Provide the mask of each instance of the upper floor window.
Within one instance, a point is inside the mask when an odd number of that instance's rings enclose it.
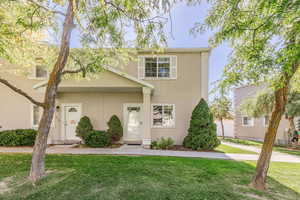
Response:
[[[254,121],[252,117],[244,116],[242,118],[242,125],[245,126],[253,126],[254,125]]]
[[[35,78],[47,78],[48,76],[48,71],[44,68],[41,66],[37,65],[35,68]]]
[[[138,73],[140,79],[176,79],[177,77],[177,57],[175,56],[140,56],[139,59]]]

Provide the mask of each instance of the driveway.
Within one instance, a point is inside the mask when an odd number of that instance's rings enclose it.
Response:
[[[47,154],[88,154],[111,155],[130,155],[153,156],[168,156],[181,157],[204,158],[232,160],[242,161],[245,160],[255,161],[258,160],[259,155],[241,154],[233,154],[210,152],[183,151],[157,150],[145,149],[140,146],[130,145],[124,145],[118,148],[75,148],[71,145],[55,145],[47,148]],[[300,157],[292,156],[280,153],[274,153],[272,156],[271,161],[276,162],[281,162],[300,163]],[[0,153],[32,153],[32,148],[28,147],[0,147]]]

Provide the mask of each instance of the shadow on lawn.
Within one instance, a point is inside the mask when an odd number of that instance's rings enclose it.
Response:
[[[76,155],[47,155],[47,168],[51,170],[49,175],[38,183],[36,187],[32,186],[25,178],[30,166],[30,155],[6,155],[2,154],[0,157],[0,185],[5,180],[10,180],[5,183],[10,190],[4,193],[0,194],[0,199],[109,199],[113,200],[118,199],[190,199],[224,200],[257,199],[292,199],[290,200],[300,199],[299,189],[296,181],[300,179],[300,173],[297,174],[297,167],[299,170],[300,164],[272,163],[268,180],[268,184],[269,188],[268,192],[260,192],[248,187],[252,175],[254,171],[254,162],[239,162],[224,160],[216,160],[193,158],[186,158],[143,156],[138,157],[120,156]]]

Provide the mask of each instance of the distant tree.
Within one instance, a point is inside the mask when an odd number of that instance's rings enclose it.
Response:
[[[222,134],[223,140],[225,137],[223,120],[229,120],[233,119],[232,110],[232,105],[231,101],[225,96],[223,95],[220,96],[215,98],[212,102],[210,106],[210,109],[215,119],[219,120],[221,124]]]
[[[194,150],[211,150],[218,146],[220,142],[217,137],[216,129],[216,125],[214,122],[213,114],[210,111],[207,102],[203,99],[201,99],[197,106],[195,108],[192,113],[192,116],[190,122],[190,126],[188,130],[188,134],[184,139],[183,145],[188,148],[192,148]]]
[[[264,116],[269,116],[272,111],[272,108],[274,104],[274,94],[271,90],[265,89],[258,91],[255,96],[246,99],[242,101],[242,102],[238,109],[243,113],[249,116],[251,116],[257,118]],[[300,93],[295,91],[294,91],[289,92],[289,93],[284,115],[289,122],[288,139],[289,145],[291,141],[291,137],[296,128],[295,127],[294,121],[295,117],[300,115]]]

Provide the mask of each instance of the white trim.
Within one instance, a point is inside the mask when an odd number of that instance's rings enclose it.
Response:
[[[128,119],[126,113],[127,115],[127,107],[130,106],[138,106],[140,107],[140,111],[142,123],[141,130],[141,138],[140,138],[142,141],[143,137],[142,131],[143,129],[144,124],[143,111],[144,113],[143,108],[143,103],[123,103],[123,129],[124,127],[123,131],[124,135],[123,133],[123,140],[126,141],[137,141],[134,139],[128,139],[127,126]]]
[[[42,113],[40,109],[42,108],[34,104],[30,104],[30,114],[31,126],[33,129],[37,129],[39,125],[40,124],[34,124],[34,107],[38,107],[39,109],[39,119],[40,117],[39,121],[41,119],[41,115]]]
[[[266,117],[270,117],[268,116],[263,116],[263,125],[264,127],[268,127],[268,124],[266,124]]]
[[[252,117],[246,116],[242,116],[242,122],[241,123],[243,127],[253,127],[254,125],[254,118]],[[250,118],[251,119],[251,123],[247,125],[245,124],[244,123],[244,117]]]
[[[139,79],[150,80],[173,80],[177,79],[178,70],[177,67],[178,64],[177,60],[177,56],[175,55],[140,55],[142,56],[138,56],[138,60],[139,59],[143,58],[144,60],[143,64],[145,65],[143,66],[138,66],[138,71],[142,69],[144,70],[143,72],[144,76]],[[157,58],[157,73],[156,77],[146,77],[146,61],[145,63],[146,58]],[[169,77],[159,77],[158,74],[158,70],[159,58],[169,58]],[[176,73],[174,77],[172,77],[172,70],[175,70]],[[172,59],[175,58],[175,63],[173,67],[172,65]],[[140,62],[139,60],[138,63]]]
[[[79,115],[80,113],[80,120],[82,116],[82,103],[64,103],[62,104],[61,105],[61,128],[60,139],[63,140],[67,140],[65,129],[65,124],[66,126],[65,121],[66,121],[65,116],[66,116],[65,113],[65,107],[68,106],[79,106],[80,110]]]
[[[175,104],[161,103],[154,103],[152,104],[151,105],[151,128],[176,128],[176,108]],[[172,106],[173,108],[172,114],[173,114],[174,121],[174,125],[172,126],[155,126],[153,123],[153,107],[156,106],[162,106],[163,109],[163,106]],[[164,111],[162,108],[162,112],[164,115]]]
[[[120,76],[137,83],[142,84],[140,85],[145,86],[151,89],[154,89],[154,86],[151,84],[137,78],[124,72],[118,70],[112,67],[108,67],[108,66],[106,67],[102,67],[105,69]],[[46,86],[46,85],[48,81],[48,80],[41,82],[34,85],[33,87],[34,89],[38,89],[38,88]]]

